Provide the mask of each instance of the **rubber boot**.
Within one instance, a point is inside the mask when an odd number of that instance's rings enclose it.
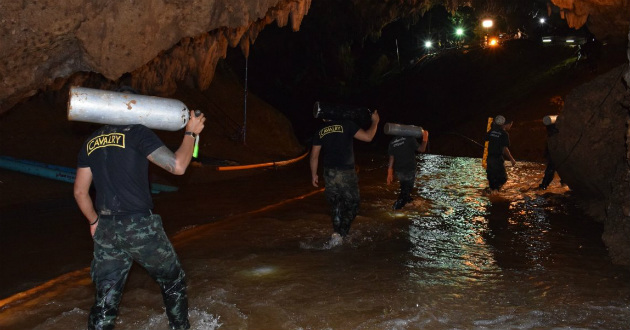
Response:
[[[398,210],[405,206],[406,202],[403,198],[398,198],[394,204],[393,207],[394,210]]]
[[[341,233],[341,212],[340,207],[341,206],[337,205],[333,208],[332,212],[333,218],[332,216],[333,228],[334,232],[342,234]]]
[[[88,319],[88,330],[109,330],[114,329],[116,319],[118,312],[118,307],[121,299],[124,279],[114,283],[110,282],[105,282],[97,289],[95,303],[92,307]]]
[[[186,329],[190,328],[188,317],[188,301],[186,289],[186,283],[183,274],[176,281],[164,285],[160,285],[167,316],[169,320],[169,327],[174,330]]]

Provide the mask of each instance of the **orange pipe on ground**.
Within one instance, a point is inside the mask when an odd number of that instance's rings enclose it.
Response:
[[[219,171],[227,171],[242,170],[260,168],[268,167],[283,166],[291,164],[299,161],[304,158],[308,155],[309,151],[300,156],[296,158],[288,160],[276,162],[272,162],[256,164],[245,165],[223,166],[218,166],[216,169]]]

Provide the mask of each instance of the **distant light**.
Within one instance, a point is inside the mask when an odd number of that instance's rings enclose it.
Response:
[[[426,49],[427,48],[432,48],[432,41],[425,41],[424,45]]]
[[[576,41],[573,39],[567,39],[566,42],[569,43],[573,43]]]
[[[456,35],[458,36],[462,36],[464,32],[463,28],[457,28],[456,31]]]
[[[482,21],[482,26],[486,28],[489,28],[493,26],[493,21],[490,19],[486,19]]]
[[[546,21],[546,19],[544,18],[540,18],[539,21],[540,24],[544,24]]]
[[[548,38],[543,38],[542,42],[544,43],[548,43],[552,42],[552,39]]]
[[[493,47],[498,45],[498,39],[496,38],[492,38],[488,41],[488,45]]]

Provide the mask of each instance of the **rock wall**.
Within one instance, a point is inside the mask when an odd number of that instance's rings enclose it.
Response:
[[[630,265],[630,167],[628,146],[627,142],[630,137],[628,127],[629,118],[628,111],[630,104],[630,92],[623,76],[627,73],[627,65],[622,65],[600,76],[596,79],[573,90],[566,99],[564,107],[556,123],[560,132],[548,141],[553,160],[558,169],[558,173],[575,193],[582,198],[585,210],[597,220],[604,223],[603,241],[607,246],[614,263]]]
[[[561,15],[567,22],[570,27],[578,28],[588,23],[589,30],[600,39],[606,39],[610,42],[625,42],[625,32],[630,21],[630,2],[626,0],[552,0],[552,3],[561,9]]]
[[[612,260],[616,263],[630,266],[630,88],[630,69],[627,63],[574,90],[567,97],[563,111],[559,117],[557,123],[560,133],[548,141],[554,162],[558,165],[558,173],[563,179],[583,200],[586,211],[596,219],[604,223],[603,241],[607,245]],[[630,0],[551,0],[554,4],[561,8],[561,13],[571,27],[578,28],[585,24],[599,39],[628,45],[627,55],[630,63]]]
[[[156,94],[173,92],[176,81],[190,74],[195,77],[194,82],[202,89],[207,87],[212,79],[217,60],[225,55],[227,46],[240,46],[247,55],[250,45],[264,26],[275,21],[280,27],[289,24],[297,31],[310,6],[310,0],[225,0],[211,1],[197,0],[127,1],[83,0],[35,0],[31,1],[0,1],[0,78],[0,112],[6,111],[23,98],[30,96],[59,79],[65,79],[77,72],[96,72],[113,81],[128,73],[132,73],[134,85],[143,91]]]
[[[157,95],[172,93],[176,81],[187,80],[203,90],[212,79],[214,65],[220,57],[225,56],[226,46],[239,47],[248,55],[250,45],[265,26],[275,21],[280,27],[289,24],[297,31],[311,4],[311,0],[164,0],[149,1],[133,0],[117,1],[95,0],[34,0],[30,1],[0,1],[0,12],[0,114],[22,100],[49,86],[59,86],[63,80],[78,72],[100,73],[104,78],[115,81],[127,74],[131,76],[132,84],[143,92]],[[589,28],[600,37],[610,36],[611,40],[623,40],[630,17],[630,2],[626,0],[552,0],[572,26],[578,27],[588,22]],[[469,5],[471,1],[449,0],[438,1],[420,0],[347,0],[364,13],[361,25],[365,34],[377,33],[381,27],[401,16],[423,12],[432,5],[442,3],[453,9],[460,5]]]

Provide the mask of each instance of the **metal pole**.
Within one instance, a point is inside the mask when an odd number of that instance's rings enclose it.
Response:
[[[246,56],[245,59],[245,72],[244,93],[244,115],[242,132],[243,144],[246,145],[246,140],[247,118],[247,96],[248,74],[248,56]]]

